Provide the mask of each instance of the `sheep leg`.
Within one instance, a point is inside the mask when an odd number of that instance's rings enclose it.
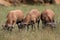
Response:
[[[46,25],[46,23],[44,22],[42,22],[42,28],[44,29]]]
[[[33,23],[31,28],[32,28],[33,31]]]
[[[12,31],[12,28],[14,27],[8,27],[7,29],[8,31]]]
[[[31,25],[32,31],[34,26],[35,29],[35,24],[32,20],[31,23],[32,27]]]
[[[19,32],[21,32],[21,29],[19,29]]]
[[[53,22],[55,26],[56,24],[55,20],[54,19]],[[56,28],[56,26],[52,27],[55,28]]]
[[[37,26],[39,31],[39,26],[40,20],[38,20],[38,25]]]
[[[13,27],[9,27],[11,28],[8,30],[12,31]]]
[[[36,30],[35,23],[33,25],[33,29]]]
[[[29,29],[29,25],[27,25],[27,32]]]
[[[22,26],[18,25],[19,33],[21,31],[21,27]]]

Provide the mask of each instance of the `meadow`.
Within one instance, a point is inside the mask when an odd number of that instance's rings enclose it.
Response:
[[[0,40],[60,40],[60,5],[22,5],[18,6],[12,6],[6,7],[4,6],[0,6]],[[34,9],[35,8],[37,9],[41,12],[47,8],[51,8],[55,13],[55,19],[57,23],[56,26],[56,28],[52,31],[50,28],[42,29],[42,23],[40,21],[40,28],[39,29],[41,30],[37,30],[37,27],[36,30],[30,31],[31,29],[28,31],[25,29],[20,32],[19,33],[18,28],[16,24],[12,32],[4,31],[2,28],[2,23],[3,25],[6,21],[6,17],[9,11],[19,9],[23,11],[25,16],[26,16],[27,13],[32,9]],[[36,26],[36,25],[35,24],[35,26]]]

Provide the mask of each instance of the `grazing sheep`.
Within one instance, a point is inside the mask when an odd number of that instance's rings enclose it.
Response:
[[[33,9],[29,12],[28,13],[21,24],[22,25],[27,26],[27,31],[29,29],[29,25],[32,25],[32,30],[34,25],[35,26],[35,22],[36,23],[39,25],[37,26],[39,30],[40,17],[40,13],[37,9]],[[35,27],[34,27],[34,28],[35,28]]]
[[[50,25],[52,27],[56,26],[55,25],[55,19],[54,21],[55,13],[52,11],[54,10],[48,9],[44,10],[41,14],[41,19],[43,26],[44,24],[43,29],[46,25]]]
[[[6,22],[4,26],[2,27],[5,28],[10,31],[12,31],[12,29],[14,26],[14,24],[17,24],[18,26],[18,22],[21,23],[24,17],[24,15],[22,11],[20,10],[13,10],[8,13]],[[19,25],[18,28],[20,29]]]

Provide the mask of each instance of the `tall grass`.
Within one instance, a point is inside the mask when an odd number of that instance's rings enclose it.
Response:
[[[21,5],[19,6],[12,6],[8,7],[0,6],[0,40],[60,40],[60,24],[59,26],[60,22],[60,5],[50,5],[46,6],[42,5],[27,5],[25,6]],[[55,19],[57,22],[56,28],[52,31],[50,28],[42,29],[42,24],[40,22],[40,30],[38,31],[37,29],[33,31],[26,31],[26,29],[24,30],[21,31],[23,32],[18,32],[18,29],[16,25],[15,26],[15,27],[12,32],[10,32],[2,30],[2,24],[4,24],[6,20],[6,15],[7,15],[9,11],[19,9],[23,11],[25,16],[26,16],[27,13],[32,9],[35,8],[39,10],[41,13],[44,9],[49,8],[51,8],[55,13],[56,14]]]

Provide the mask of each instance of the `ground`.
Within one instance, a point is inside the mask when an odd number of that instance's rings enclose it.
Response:
[[[8,7],[0,6],[0,40],[60,40],[60,24],[59,26],[60,22],[60,5],[45,5],[47,6],[43,5],[21,5],[19,6],[15,6],[17,7],[12,6]],[[42,23],[40,21],[40,30],[37,30],[37,27],[36,30],[31,31],[31,29],[28,31],[26,31],[26,29],[21,31],[20,33],[18,30],[17,26],[16,24],[12,32],[4,31],[2,28],[2,24],[4,24],[6,20],[6,16],[10,10],[20,9],[21,10],[24,12],[24,16],[25,15],[32,9],[35,8],[37,8],[41,13],[44,9],[48,8],[51,8],[55,13],[56,14],[55,17],[56,23],[57,21],[56,28],[52,31],[50,28],[42,29]]]

